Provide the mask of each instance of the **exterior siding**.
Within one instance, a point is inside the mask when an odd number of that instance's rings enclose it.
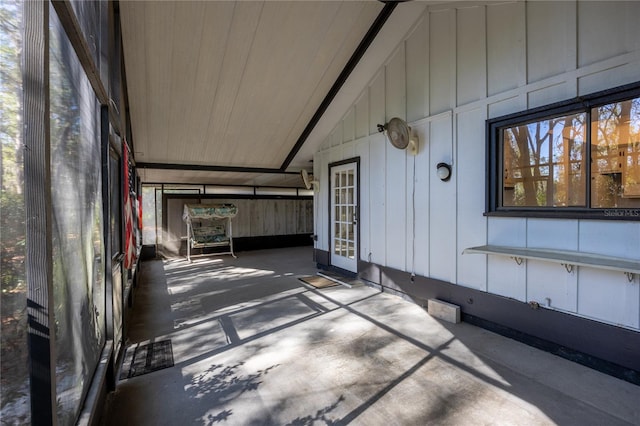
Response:
[[[489,244],[569,249],[640,260],[640,222],[621,222],[484,217],[485,185],[485,119],[498,116],[637,81],[640,76],[640,28],[636,23],[640,13],[639,2],[508,2],[479,4],[466,2],[428,7],[388,60],[315,155],[314,170],[321,181],[316,219],[317,249],[329,251],[326,227],[328,222],[328,163],[357,155],[361,160],[360,260],[524,302],[535,301],[547,308],[634,330],[640,330],[640,277],[630,283],[624,273],[581,267],[569,273],[560,265],[531,260],[520,266],[508,258],[479,255],[461,255],[466,247]],[[390,146],[375,126],[395,116],[406,118],[419,138],[420,152],[415,158]],[[435,165],[442,161],[453,164],[453,177],[444,183],[435,176]]]

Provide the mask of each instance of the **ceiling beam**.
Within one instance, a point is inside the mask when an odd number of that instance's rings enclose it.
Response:
[[[314,128],[320,120],[327,109],[363,56],[397,5],[397,2],[387,2],[365,35],[320,105],[284,161],[280,168],[281,171],[286,170],[311,133]]]
[[[139,162],[135,164],[137,169],[151,169],[174,170],[202,171],[223,172],[254,173],[277,174],[296,175],[300,174],[297,172],[287,172],[281,169],[269,168],[248,167],[232,166],[200,165],[202,164],[179,164],[157,163],[151,163]]]

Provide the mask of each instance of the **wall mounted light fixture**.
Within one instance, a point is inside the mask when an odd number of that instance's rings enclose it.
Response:
[[[441,162],[436,165],[436,171],[437,175],[441,180],[446,182],[446,181],[450,180],[452,172],[452,168],[449,164],[442,162]]]

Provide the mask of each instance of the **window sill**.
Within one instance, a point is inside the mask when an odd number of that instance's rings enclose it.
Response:
[[[603,220],[640,221],[640,209],[559,209],[542,209],[504,209],[493,211],[485,212],[483,216],[492,217],[516,217],[539,218],[574,219]]]

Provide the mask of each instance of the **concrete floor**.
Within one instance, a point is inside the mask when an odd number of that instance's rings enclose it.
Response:
[[[421,307],[366,286],[338,286],[320,290],[305,288],[297,277],[317,274],[310,247],[239,253],[238,260],[227,256],[197,258],[191,265],[183,259],[144,262],[127,343],[172,339],[175,366],[121,381],[110,396],[104,425],[428,425],[547,425],[640,425],[640,387],[631,384],[467,324],[447,324],[431,318]]]

